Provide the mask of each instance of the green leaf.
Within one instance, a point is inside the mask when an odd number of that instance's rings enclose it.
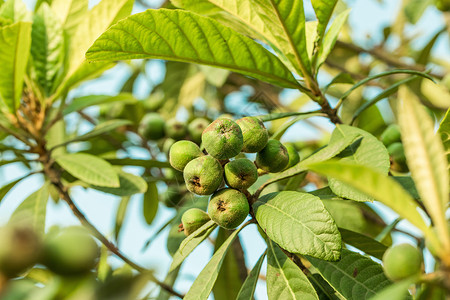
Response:
[[[138,101],[134,98],[132,94],[128,93],[122,93],[115,96],[105,95],[93,95],[83,96],[75,99],[63,110],[63,114],[66,115],[76,111],[79,111],[91,106],[109,103],[115,102],[130,103],[135,103]]]
[[[74,33],[78,25],[82,22],[88,11],[88,0],[53,0],[51,4],[51,8],[56,14],[64,28],[64,29],[69,36]]]
[[[392,300],[400,300],[411,299],[410,292],[409,294],[408,288],[417,281],[418,278],[414,277],[410,277],[390,285],[385,288],[377,293],[374,297],[370,298],[370,300],[383,300],[387,299]],[[439,299],[437,298],[427,298],[430,299]]]
[[[211,292],[215,282],[217,278],[225,257],[230,246],[237,236],[242,229],[245,228],[245,224],[233,232],[214,254],[207,264],[200,273],[195,280],[187,293],[183,299],[186,300],[206,300]]]
[[[131,198],[126,196],[127,197],[122,197],[116,213],[115,223],[114,234],[115,239],[118,243],[119,237],[119,235],[124,221],[128,206],[129,202]]]
[[[108,187],[119,187],[120,184],[118,175],[114,169],[109,163],[102,159],[92,155],[81,153],[75,153],[71,154],[67,154],[55,157],[55,159],[58,164],[74,177],[78,178],[87,183],[99,186]]]
[[[444,148],[447,158],[447,171],[449,179],[450,179],[450,109],[448,109],[443,119],[440,124],[440,126],[438,132],[440,135]]]
[[[340,256],[341,242],[341,237],[334,221],[319,198],[310,194],[291,191],[283,191],[285,192],[273,193],[264,196],[257,200],[253,205],[254,212],[258,223],[270,239],[289,252],[309,255],[327,260],[338,260]]]
[[[296,116],[301,116],[310,117],[314,116],[323,115],[317,111],[313,112],[290,112],[274,113],[270,113],[265,115],[257,116],[259,118],[264,122],[276,120],[289,117]]]
[[[260,257],[251,271],[248,275],[241,288],[238,295],[237,294],[236,300],[253,300],[254,298],[253,296],[255,292],[257,283],[259,278],[260,271],[265,257],[267,252],[267,249]]]
[[[421,17],[425,11],[427,7],[433,3],[433,1],[431,0],[410,0],[404,8],[404,12],[407,19],[411,24],[415,24]]]
[[[143,193],[147,191],[147,183],[142,177],[138,176],[125,172],[119,168],[115,168],[119,179],[120,186],[116,188],[108,187],[97,186],[91,185],[91,187],[97,190],[107,193],[112,194],[123,197]]]
[[[341,235],[343,241],[348,244],[363,251],[365,253],[381,260],[384,253],[388,247],[381,243],[370,237],[356,232],[341,228],[339,228]]]
[[[5,185],[0,188],[0,202],[1,202],[10,190],[18,183],[22,180],[29,176],[31,174],[29,174],[25,176],[15,180]]]
[[[342,259],[337,262],[330,262],[308,257],[308,259],[320,272],[331,285],[348,300],[352,300],[367,299],[391,284],[384,274],[382,266],[375,262],[371,259],[354,252],[344,249],[342,251]]]
[[[339,0],[311,0],[312,5],[316,16],[318,20],[317,33],[317,38],[318,44],[322,44],[322,40],[325,34],[328,23],[331,18],[334,9],[338,1]]]
[[[166,162],[163,162],[155,160],[134,159],[132,158],[121,158],[119,159],[106,159],[107,161],[113,165],[124,166],[137,166],[147,168],[154,168],[152,167],[161,168],[171,168],[170,163]]]
[[[402,140],[405,150],[405,154],[411,174],[423,203],[432,219],[437,230],[441,243],[447,252],[450,251],[450,236],[446,220],[445,212],[448,206],[449,196],[449,178],[447,166],[448,166],[443,146],[439,137],[434,132],[434,124],[426,111],[420,103],[418,98],[406,87],[401,87],[399,91],[399,100],[397,112],[402,136]]]
[[[31,38],[31,23],[19,22],[12,25],[0,27],[0,64],[2,67],[2,72],[0,72],[0,110],[7,110],[12,113],[15,113],[19,106],[23,87],[23,82],[30,52]]]
[[[143,199],[143,212],[144,218],[147,224],[150,225],[155,217],[158,210],[159,199],[158,194],[158,190],[155,182],[150,182],[149,181],[147,190],[144,194]]]
[[[271,140],[272,139],[280,140],[280,139],[289,128],[297,122],[310,117],[319,116],[324,116],[324,114],[320,113],[310,113],[312,114],[308,114],[300,115],[297,117],[285,123],[277,129],[277,131],[271,136]]]
[[[290,299],[294,300],[315,299],[319,299],[314,288],[311,284],[306,276],[298,266],[286,256],[280,248],[276,244],[269,240],[268,242],[267,261],[267,287],[268,299]]]
[[[403,188],[404,189],[414,198],[412,199],[419,200],[420,198],[414,182],[412,178],[408,176],[392,176],[392,178],[396,180]]]
[[[25,22],[31,21],[31,13],[27,8],[26,4],[21,0],[7,0],[0,8],[0,18],[8,19],[12,21],[14,23],[16,23],[20,21],[27,21]]]
[[[173,259],[170,267],[169,272],[173,271],[181,265],[181,264],[192,251],[202,242],[206,239],[217,226],[217,225],[214,221],[210,220],[201,227],[191,234],[185,239],[184,239],[176,253],[173,255]]]
[[[48,188],[49,182],[46,182],[40,189],[33,193],[24,200],[16,209],[11,216],[9,223],[14,224],[18,224],[23,223],[31,226],[38,234],[43,235],[45,231],[46,209],[49,196],[49,192]]]
[[[63,28],[58,19],[47,4],[43,3],[40,7],[37,13],[34,15],[32,29],[32,36],[31,53],[34,69],[36,73],[36,80],[44,91],[46,95],[49,95],[53,87],[53,84],[57,76],[61,70],[64,62],[65,48],[63,32]]]
[[[420,208],[408,193],[394,180],[385,175],[378,172],[367,167],[336,161],[328,161],[307,166],[311,170],[337,179],[344,182],[378,201],[382,202],[423,232],[424,234],[437,249],[439,249],[439,244],[436,235],[426,223],[419,212]]]
[[[390,167],[390,160],[388,151],[385,147],[377,138],[365,131],[348,125],[337,125],[330,139],[330,144],[342,140],[345,136],[357,134],[361,135],[363,138],[353,143],[338,155],[343,162],[367,166],[381,173],[387,175]],[[372,201],[373,199],[349,186],[335,179],[331,178],[329,180],[329,185],[332,191],[337,195],[341,197],[357,201]]]
[[[159,9],[136,14],[124,20],[113,26],[100,36],[86,54],[88,61],[105,61],[144,58],[152,58],[202,64],[223,68],[254,77],[261,80],[291,88],[298,88],[299,84],[279,60],[260,45],[252,40],[224,26],[209,18],[203,17],[186,11]]]

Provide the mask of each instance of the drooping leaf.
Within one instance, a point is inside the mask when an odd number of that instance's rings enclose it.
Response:
[[[351,300],[368,299],[384,288],[390,285],[391,283],[385,276],[381,265],[375,262],[371,259],[360,254],[344,249],[342,251],[342,259],[337,262],[330,262],[308,257],[308,259],[320,272],[333,287],[347,299]]]
[[[63,114],[66,115],[71,113],[77,111],[84,109],[91,106],[114,102],[133,103],[137,101],[132,94],[128,93],[122,93],[115,96],[105,95],[93,95],[83,96],[75,99],[63,110]]]
[[[259,278],[260,271],[265,257],[267,252],[267,249],[260,257],[251,271],[248,275],[241,288],[238,295],[237,294],[236,300],[253,300],[253,296],[255,292],[257,283]]]
[[[0,110],[3,110],[15,113],[19,106],[22,93],[25,72],[30,51],[31,41],[31,23],[19,22],[11,25],[0,27],[0,64],[2,67],[0,74]]]
[[[18,183],[22,180],[29,176],[30,175],[26,175],[26,176],[20,178],[6,184],[0,188],[0,202],[1,202],[8,192]]]
[[[447,162],[443,146],[439,137],[434,132],[434,125],[431,119],[415,95],[406,87],[400,87],[399,94],[399,101],[397,110],[402,139],[409,168],[413,179],[423,202],[434,223],[442,244],[447,251],[450,251],[450,238],[445,213],[448,207],[449,195],[449,179],[447,167]]]
[[[123,197],[143,193],[147,191],[147,183],[142,177],[138,176],[125,172],[119,168],[115,168],[119,179],[120,186],[116,188],[109,187],[95,186],[92,185],[91,187],[97,190],[107,193]]]
[[[72,154],[66,154],[55,157],[56,162],[69,173],[73,176],[87,183],[99,186],[108,187],[119,187],[120,184],[118,175],[114,169],[109,163],[102,159],[92,155],[81,153],[74,153]]]
[[[331,135],[330,142],[331,144],[342,139],[347,135],[360,134],[363,138],[353,143],[338,155],[343,162],[353,163],[366,166],[378,171],[382,174],[387,174],[389,170],[390,166],[389,154],[387,150],[381,142],[377,138],[365,131],[348,125],[338,125]],[[329,178],[329,185],[331,189],[336,195],[349,199],[357,201],[373,201],[366,194],[362,193],[347,185],[333,178]]]
[[[134,159],[132,158],[118,158],[116,159],[106,159],[107,161],[113,165],[122,166],[137,166],[147,168],[154,168],[152,167],[161,168],[171,168],[170,163],[166,162],[163,162],[155,160]]]
[[[56,14],[68,35],[72,35],[75,31],[77,27],[86,15],[88,11],[88,0],[53,0],[51,4],[51,8]]]
[[[187,293],[183,299],[188,300],[204,300],[208,299],[217,278],[225,257],[232,243],[242,229],[245,228],[245,224],[238,229],[234,231],[214,254],[207,264],[200,273],[195,280]]]
[[[48,188],[49,182],[46,182],[40,189],[33,193],[24,200],[16,209],[11,216],[9,223],[14,224],[26,224],[32,226],[36,233],[43,235],[45,231],[46,209],[49,196],[49,192]]]
[[[271,113],[264,115],[259,116],[260,119],[264,122],[276,120],[289,117],[296,116],[303,116],[307,117],[312,116],[322,115],[322,114],[316,111],[317,112],[289,112],[275,113]]]
[[[126,197],[122,197],[122,198],[118,207],[116,214],[115,224],[114,233],[115,240],[118,241],[119,239],[120,232],[124,221],[128,206],[129,202],[131,198],[127,196]]]
[[[156,182],[149,182],[148,185],[147,190],[144,194],[143,199],[143,213],[146,223],[150,225],[155,217],[158,210],[159,199],[157,185],[156,187]]]
[[[447,173],[450,174],[450,108],[445,115],[443,119],[440,124],[439,130],[438,131],[440,135],[444,148],[447,158]],[[450,175],[448,175],[449,179],[450,181]]]
[[[319,299],[315,290],[302,270],[282,252],[280,248],[273,242],[269,240],[268,242],[267,259],[267,292],[269,300],[276,299],[302,300],[305,299]]]
[[[339,229],[343,241],[348,244],[363,251],[364,252],[381,260],[384,253],[388,247],[381,243],[365,235],[352,231],[345,229],[341,228]]]
[[[113,26],[100,36],[86,54],[88,61],[105,61],[144,58],[154,58],[202,64],[223,68],[254,77],[261,80],[280,85],[284,87],[299,88],[298,84],[292,75],[276,57],[252,40],[208,18],[184,11],[160,9],[158,10],[148,10],[126,19]]]
[[[323,205],[319,198],[310,194],[290,191],[283,191],[285,192],[273,193],[264,196],[257,200],[253,205],[254,212],[258,223],[270,239],[289,252],[309,255],[327,260],[338,260],[340,256],[341,242],[341,238],[336,225],[328,212]]]

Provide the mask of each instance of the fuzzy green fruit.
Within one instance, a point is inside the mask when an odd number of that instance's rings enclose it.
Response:
[[[157,113],[147,113],[142,119],[139,128],[139,133],[144,137],[149,140],[157,140],[165,136],[165,122],[163,118]]]
[[[409,171],[406,161],[406,156],[405,156],[403,144],[399,142],[396,142],[390,145],[389,145],[387,149],[391,158],[391,168],[392,170],[404,173]]]
[[[396,124],[390,124],[384,131],[381,136],[381,140],[383,144],[387,147],[392,144],[397,142],[401,142],[401,135],[399,126]]]
[[[224,168],[225,180],[228,186],[237,189],[246,189],[255,183],[258,177],[257,169],[253,162],[245,158],[239,158],[241,159],[236,159],[227,163]]]
[[[182,224],[185,235],[187,236],[194,232],[210,220],[210,218],[208,214],[202,210],[198,208],[192,208],[183,213],[182,218]]]
[[[185,167],[188,163],[194,159],[199,157],[203,154],[199,148],[195,143],[185,140],[174,143],[170,149],[169,154],[169,161],[172,167],[180,171],[183,171]]]
[[[289,160],[288,164],[285,169],[288,169],[292,167],[300,162],[300,156],[294,145],[293,145],[289,143],[284,145],[286,148],[288,152]]]
[[[415,247],[409,244],[400,244],[390,248],[384,253],[383,258],[384,271],[387,277],[394,281],[396,281],[412,276],[420,274],[421,270],[422,262],[422,256],[419,250]]]
[[[204,131],[202,135],[202,143],[208,154],[218,159],[223,160],[231,158],[235,156],[241,152],[243,144],[243,136],[240,127],[232,120],[224,118],[219,118],[210,124]]]
[[[244,142],[243,146],[242,151],[248,153],[255,153],[261,151],[266,145],[268,141],[269,137],[268,132],[263,123],[259,118],[255,117],[245,117],[236,121],[242,131]]]
[[[288,151],[285,146],[278,141],[279,140],[270,139],[265,147],[257,154],[256,159],[256,163],[259,168],[267,172],[274,173],[279,172],[285,169],[289,162],[289,156]]]
[[[191,192],[200,195],[209,195],[218,189],[221,184],[223,180],[223,169],[219,161],[211,156],[207,155],[209,156],[204,156],[194,159],[188,163],[184,169],[183,174],[187,189]]]
[[[214,222],[220,226],[226,229],[234,229],[240,225],[245,219],[249,213],[249,205],[246,196],[242,193],[240,191],[228,188],[226,188],[216,192],[212,195],[208,205],[208,211],[209,215]]]
[[[186,124],[173,118],[168,120],[167,121],[165,125],[165,131],[168,137],[173,139],[176,140],[180,140],[184,138],[187,134],[187,128]]]
[[[87,273],[96,266],[100,253],[98,245],[95,241],[84,228],[76,227],[68,227],[57,233],[50,234],[45,242],[43,263],[52,271],[60,275],[67,276],[79,276]]]
[[[210,123],[211,122],[204,118],[197,118],[195,119],[189,123],[188,127],[188,131],[191,138],[194,143],[200,144],[202,139],[202,135],[203,131],[207,128]]]

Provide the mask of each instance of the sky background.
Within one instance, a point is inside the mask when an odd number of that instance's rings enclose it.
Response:
[[[152,234],[174,215],[174,211],[160,204],[158,215],[151,226],[146,225],[140,212],[142,203],[141,195],[131,199],[118,247],[129,257],[144,266],[155,270],[158,277],[163,280],[172,259],[166,250],[165,243],[168,231],[160,235],[147,250],[142,251],[142,247]],[[378,43],[382,38],[382,28],[395,20],[401,0],[371,1],[346,0],[347,5],[352,8],[349,20],[355,39],[359,45],[369,47]],[[72,189],[73,199],[91,222],[104,234],[110,237],[113,231],[116,212],[120,198],[91,190],[86,191],[80,188]],[[71,96],[78,96],[90,94],[116,94],[128,69],[121,64],[113,70],[107,71],[102,78],[80,86]],[[205,242],[192,253],[184,264],[175,289],[183,293],[187,291],[192,281],[206,263],[212,252],[211,244]],[[39,188],[42,182],[40,176],[35,175],[21,182],[5,197],[0,205],[0,223],[6,223],[10,215],[23,199]],[[407,27],[408,33],[420,36],[416,41],[418,47],[422,46],[443,26],[442,14],[430,7],[416,25]],[[241,240],[246,254],[247,266],[250,270],[266,247],[256,230],[253,224],[240,234]],[[64,202],[56,205],[53,201],[49,201],[47,213],[47,228],[53,225],[67,225],[79,224]],[[163,63],[159,61],[150,61],[146,67],[150,78],[140,78],[137,97],[144,97],[155,83],[160,82],[165,72]],[[26,174],[26,170],[22,169],[16,163],[0,168],[0,186]],[[287,132],[284,141],[292,139],[298,140],[298,131],[302,132],[302,139],[312,139],[316,134],[313,128],[298,124]],[[447,35],[442,35],[433,53],[448,59],[450,46]],[[257,299],[266,299],[264,282],[259,283],[256,295]],[[395,214],[376,205],[377,209],[382,210],[386,221],[390,222],[396,218]],[[288,101],[298,96],[297,92],[287,90],[283,95],[283,101]],[[329,131],[333,128],[329,123],[316,121]],[[132,153],[137,157],[146,158],[145,153],[137,150]],[[30,9],[34,6],[35,0],[24,0]],[[229,105],[239,104],[239,98],[229,100]],[[409,223],[401,222],[399,226],[411,230]],[[404,237],[396,236],[395,243],[406,241]],[[156,7],[161,1],[146,1]],[[112,257],[111,261],[117,265],[121,262]],[[136,6],[134,12],[142,11],[142,7]],[[310,4],[306,4],[307,11],[311,12]],[[99,1],[91,1],[92,6]],[[262,269],[265,274],[265,264]],[[96,113],[94,108],[91,112]],[[132,172],[137,170],[128,169]]]

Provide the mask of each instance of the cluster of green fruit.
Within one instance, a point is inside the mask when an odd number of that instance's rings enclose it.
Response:
[[[209,124],[201,134],[201,148],[195,143],[185,140],[176,142],[171,146],[169,154],[170,164],[177,170],[182,171],[186,186],[189,191],[198,195],[211,195],[207,213],[199,209],[190,209],[183,214],[182,221],[184,232],[188,235],[211,219],[220,226],[227,229],[234,229],[242,223],[249,213],[249,203],[244,192],[258,180],[258,167],[260,172],[273,173],[282,171],[298,163],[300,159],[297,151],[291,146],[289,150],[277,140],[269,139],[268,131],[261,120],[255,117],[245,117],[235,122],[228,118],[222,117]],[[241,152],[248,153],[257,153],[255,163],[246,158],[236,158]],[[223,187],[226,182],[227,187]]]
[[[398,172],[404,173],[409,171],[407,164],[403,145],[401,141],[401,135],[400,131],[399,126],[395,124],[390,124],[381,135],[381,140],[387,149],[391,158],[391,169]]]
[[[0,240],[2,244],[0,248],[0,273],[3,277],[12,278],[19,276],[36,264],[40,263],[56,274],[63,276],[74,276],[83,275],[89,272],[96,266],[100,252],[97,244],[93,238],[88,234],[84,228],[78,227],[68,227],[62,230],[55,228],[51,229],[43,241],[39,237],[33,230],[28,227],[20,226],[7,226],[0,229]]]
[[[383,256],[383,264],[385,273],[388,278],[394,281],[399,281],[403,279],[421,274],[422,270],[423,258],[421,253],[418,248],[406,243],[404,244],[400,244],[387,249]]]

